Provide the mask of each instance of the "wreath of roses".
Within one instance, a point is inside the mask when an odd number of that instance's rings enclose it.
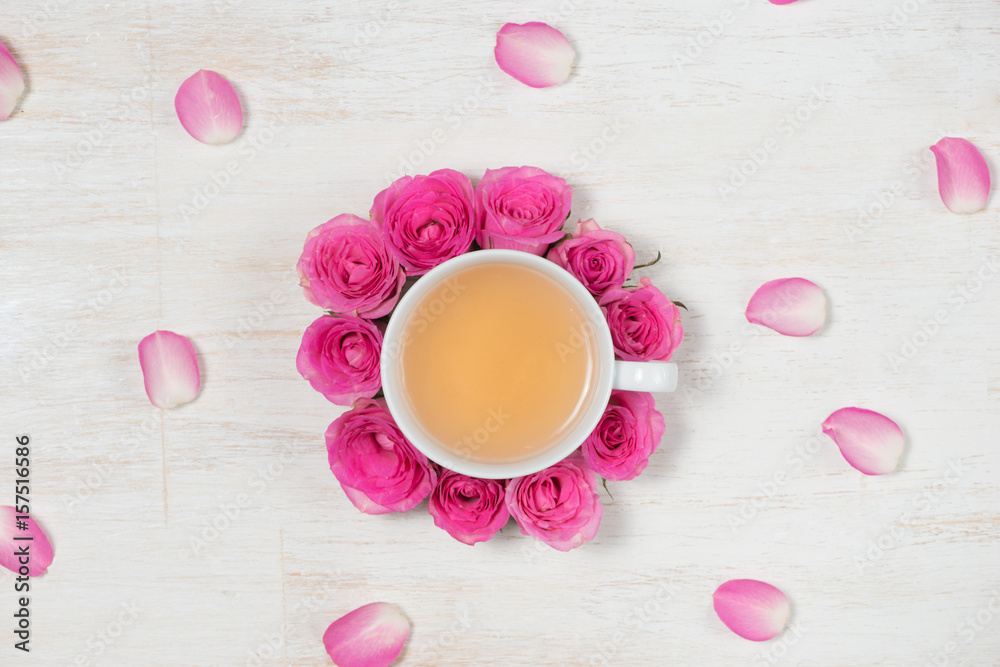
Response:
[[[632,361],[668,361],[684,337],[679,308],[645,277],[629,288],[624,285],[636,267],[634,250],[622,234],[600,228],[593,219],[578,222],[571,235],[561,230],[571,211],[572,189],[565,180],[536,167],[524,166],[487,170],[475,188],[467,175],[448,169],[399,178],[375,197],[368,219],[344,213],[310,231],[297,267],[306,299],[328,311],[305,329],[295,363],[300,374],[333,404],[351,407],[325,431],[330,467],[351,503],[366,514],[410,511],[425,500],[435,524],[466,545],[489,540],[513,517],[523,533],[565,552],[594,538],[604,509],[597,493],[598,477],[621,482],[639,476],[664,435],[665,423],[650,393],[614,390],[599,424],[577,451],[545,470],[519,478],[499,480],[469,477],[432,463],[408,441],[396,425],[380,395],[380,354],[385,326],[409,278],[417,278],[447,259],[482,248],[506,248],[543,256],[573,274],[594,297],[607,318],[617,359]]]

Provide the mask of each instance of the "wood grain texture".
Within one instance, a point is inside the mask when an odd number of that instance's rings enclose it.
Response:
[[[781,8],[762,0],[469,2],[163,1],[109,3],[6,0],[0,10],[0,37],[24,68],[29,87],[12,117],[0,124],[0,438],[0,505],[13,502],[13,438],[32,437],[32,511],[54,540],[55,563],[32,587],[32,653],[23,659],[4,629],[0,663],[50,665],[328,665],[320,637],[330,621],[376,599],[399,603],[414,625],[401,665],[925,665],[1000,665],[1000,344],[1000,238],[996,205],[971,217],[951,215],[940,202],[928,146],[945,136],[968,137],[1000,175],[1000,17],[995,0],[806,0]],[[591,217],[632,239],[641,263],[663,251],[664,261],[641,272],[688,308],[679,361],[683,391],[657,399],[668,431],[645,473],[635,482],[613,484],[596,540],[566,555],[522,537],[512,523],[490,543],[470,548],[451,540],[423,510],[400,516],[362,516],[346,500],[328,469],[322,433],[339,412],[295,373],[294,358],[301,333],[319,312],[300,295],[294,268],[306,232],[340,212],[362,214],[395,173],[452,167],[477,178],[487,168],[522,163],[549,169],[575,185],[574,217]],[[498,71],[492,55],[495,32],[505,21],[546,20],[565,32],[580,54],[570,81],[552,90],[531,90]],[[818,426],[831,411],[852,404],[881,411],[902,424],[908,445],[898,473],[870,479],[850,469]],[[135,345],[158,327],[188,335],[199,350],[204,387],[197,401],[161,416],[145,398]],[[236,85],[247,113],[244,134],[228,146],[202,146],[183,132],[172,107],[176,87],[198,68],[217,69]],[[812,339],[791,339],[747,326],[742,313],[753,290],[767,280],[796,274],[821,284],[831,305],[828,325]],[[792,629],[771,643],[754,644],[729,633],[713,614],[711,593],[734,577],[760,578],[781,587],[793,601]],[[14,610],[13,576],[0,572],[0,614]],[[947,322],[929,332],[923,328],[941,310]]]

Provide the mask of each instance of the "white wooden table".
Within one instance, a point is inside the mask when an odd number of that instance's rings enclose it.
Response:
[[[32,652],[15,652],[11,630],[0,630],[0,663],[43,665],[328,665],[321,638],[328,624],[348,610],[377,599],[399,604],[414,625],[401,665],[851,665],[1000,665],[1000,563],[1000,266],[998,204],[969,217],[945,211],[928,147],[946,135],[973,140],[1000,178],[1000,13],[995,0],[806,0],[780,8],[763,0],[475,2],[114,2],[5,0],[0,11],[0,37],[22,64],[29,86],[12,118],[0,124],[0,452],[0,504],[13,504],[14,436],[32,438],[32,511],[52,537],[56,561],[31,590]],[[662,251],[665,259],[642,273],[687,307],[685,342],[676,355],[685,392],[658,397],[668,432],[648,468],[635,482],[612,484],[596,540],[565,555],[523,537],[512,523],[493,541],[470,548],[447,537],[424,511],[377,517],[361,515],[346,499],[328,468],[322,432],[339,412],[294,371],[300,333],[319,313],[301,296],[294,267],[307,231],[342,211],[366,215],[372,198],[407,161],[415,174],[450,166],[478,178],[487,167],[533,164],[567,178],[576,188],[573,219],[591,217],[632,239],[641,262]],[[571,80],[556,89],[531,90],[498,71],[493,58],[494,34],[504,22],[547,21],[565,32],[580,54]],[[830,412],[853,404],[884,412],[904,428],[908,447],[897,473],[867,478],[849,467],[818,426]],[[199,350],[204,390],[195,402],[161,416],[144,394],[135,345],[159,327],[189,335]],[[201,146],[183,131],[172,108],[177,86],[200,67],[217,70],[236,84],[246,111],[244,134],[227,147]],[[742,313],[753,290],[768,279],[802,275],[823,286],[830,304],[829,324],[812,339],[793,339],[747,326]],[[726,579],[760,578],[781,587],[794,603],[791,625],[779,639],[757,645],[729,633],[712,611],[711,592]],[[0,611],[9,626],[16,599],[12,574],[0,572]],[[927,334],[921,324],[943,308],[948,322]],[[222,183],[231,160],[240,173]]]

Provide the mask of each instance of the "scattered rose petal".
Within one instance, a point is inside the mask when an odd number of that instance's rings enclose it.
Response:
[[[793,3],[797,1],[798,0],[768,0],[772,3],[770,4],[779,5],[785,5]]]
[[[237,95],[231,84],[223,77],[214,71],[200,70],[181,84],[175,98],[175,110],[182,125],[189,134],[199,141],[208,144],[224,144],[235,138],[241,131],[243,119],[241,106]]]
[[[802,278],[787,278],[768,282],[758,289],[751,299],[746,310],[746,317],[749,322],[765,326],[784,335],[801,337],[814,334],[824,325],[826,316],[826,300],[821,288],[810,281]]]
[[[21,69],[6,47],[0,42],[0,121],[6,119],[13,111],[21,94],[24,90],[24,81]]]
[[[195,350],[190,340],[185,337],[169,331],[157,331],[143,338],[138,346],[139,358],[143,374],[146,393],[154,406],[166,409],[170,409],[191,401],[198,395],[200,388],[200,374]]]
[[[896,468],[903,452],[904,438],[902,431],[894,421],[879,413],[865,409],[851,407],[838,410],[829,416],[822,424],[822,431],[835,441],[844,457],[851,466],[868,475],[878,475],[890,473]]]
[[[27,527],[23,530],[18,527],[17,511],[12,506],[0,506],[0,565],[15,573],[20,574],[19,568],[26,564],[19,562],[19,557],[15,552],[27,546],[28,551],[27,576],[32,577],[44,574],[53,560],[53,549],[46,535],[32,518],[21,519]],[[30,536],[30,540],[14,539]]]
[[[333,622],[324,633],[323,640],[327,652],[337,667],[386,667],[394,661],[401,651],[410,631],[410,622],[396,606],[382,602],[375,602],[360,607]]]
[[[502,70],[522,83],[535,88],[541,88],[559,85],[567,79],[576,54],[566,37],[558,30],[544,23],[538,22],[531,22],[521,25],[507,22],[497,33],[495,55],[497,63]]]
[[[973,213],[984,208],[988,199],[991,185],[988,166],[978,149],[965,139],[946,137],[930,148],[936,159],[940,197],[947,208],[954,213]]]
[[[729,580],[717,588],[713,596],[714,609],[721,620],[728,628],[741,637],[754,641],[766,641],[779,635],[783,630],[790,614],[790,607],[787,597],[776,587],[761,581],[747,579]]]

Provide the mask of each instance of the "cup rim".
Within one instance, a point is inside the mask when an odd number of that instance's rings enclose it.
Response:
[[[609,329],[603,314],[595,299],[576,277],[550,260],[524,251],[505,249],[483,249],[465,253],[441,263],[419,278],[401,298],[389,319],[384,335],[380,364],[383,392],[388,410],[402,433],[415,448],[434,462],[452,471],[470,476],[489,479],[509,479],[538,472],[566,458],[582,444],[600,421],[611,395],[614,370],[614,351]],[[590,398],[590,407],[570,433],[561,441],[532,457],[513,461],[496,463],[467,459],[426,440],[411,419],[403,398],[397,370],[399,357],[399,339],[415,307],[425,294],[450,275],[468,267],[489,262],[513,263],[534,268],[555,280],[568,291],[584,312],[588,322],[595,324],[592,328],[596,341],[594,392]]]

